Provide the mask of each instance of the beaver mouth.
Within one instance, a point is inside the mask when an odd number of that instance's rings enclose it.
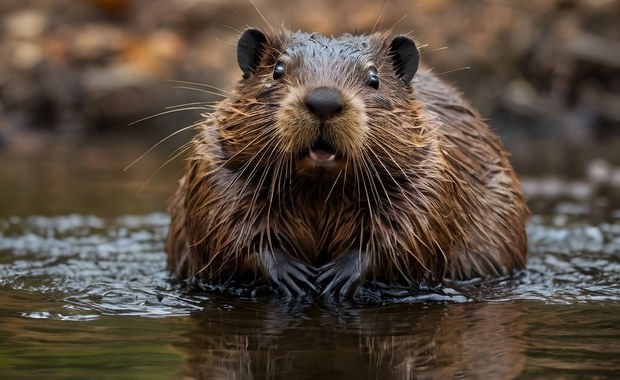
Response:
[[[321,137],[319,137],[311,146],[308,153],[309,157],[314,161],[318,163],[325,163],[333,161],[337,159],[337,153],[335,148],[328,141]]]

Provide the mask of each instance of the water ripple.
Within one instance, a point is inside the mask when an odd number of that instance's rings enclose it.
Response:
[[[165,266],[163,243],[169,220],[166,214],[150,214],[143,216],[128,216],[111,220],[105,220],[90,216],[10,218],[0,222],[0,252],[4,252],[0,265],[0,288],[18,290],[22,293],[45,295],[51,304],[56,303],[63,305],[61,311],[37,310],[24,311],[20,314],[34,318],[81,319],[113,314],[151,316],[185,315],[199,308],[204,297],[199,295],[187,296],[170,282]]]
[[[171,282],[165,267],[165,256],[163,244],[169,221],[167,214],[156,213],[138,216],[126,216],[108,220],[90,216],[75,215],[51,217],[8,218],[0,221],[0,291],[4,290],[16,297],[33,297],[32,310],[23,310],[23,301],[8,302],[7,308],[17,314],[31,318],[48,318],[78,320],[89,320],[104,315],[133,315],[151,317],[186,315],[201,308],[208,296],[191,293]],[[553,217],[534,216],[527,229],[530,242],[528,268],[513,278],[477,283],[460,284],[454,288],[467,299],[487,301],[534,300],[546,303],[567,304],[595,302],[620,302],[620,224],[606,222],[595,226],[557,216]],[[34,302],[43,297],[46,302]]]

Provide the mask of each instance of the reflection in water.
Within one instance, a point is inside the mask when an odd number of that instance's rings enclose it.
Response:
[[[620,372],[620,303],[600,305],[596,310],[590,305],[586,304],[572,305],[547,305],[544,309],[544,314],[541,306],[537,307],[536,313],[528,318],[527,332],[524,337],[528,346],[528,370],[524,373],[531,378],[602,378],[617,379]]]
[[[147,318],[120,316],[100,317],[96,319],[77,321],[57,320],[48,318],[44,320],[12,316],[2,310],[0,314],[0,379],[101,379],[105,378],[132,379],[171,379],[180,378],[183,357],[178,353],[170,349],[170,343],[182,341],[181,331],[185,331],[189,326],[180,319],[173,324],[164,318]],[[38,302],[34,295],[26,300]],[[4,301],[0,296],[0,302]]]
[[[281,305],[248,301],[232,300],[227,303],[208,303],[202,312],[193,313],[194,325],[188,336],[188,344],[183,347],[188,363],[187,374],[196,378],[292,378],[303,374],[303,378],[366,378],[389,379],[475,377],[484,378],[514,378],[522,372],[526,360],[523,337],[526,322],[519,306],[509,304],[409,305],[359,308],[355,307],[332,309],[309,305]]]
[[[165,267],[163,244],[169,221],[168,215],[159,213],[106,219],[79,215],[52,217],[0,217],[0,374],[10,377],[31,378],[42,372],[51,375],[68,366],[77,379],[99,374],[128,376],[139,373],[145,378],[172,378],[181,373],[194,378],[471,378],[615,377],[620,369],[620,230],[618,208],[562,198],[544,203],[549,212],[536,212],[529,225],[530,255],[527,269],[514,278],[475,284],[455,284],[453,289],[464,296],[459,302],[445,303],[406,298],[398,304],[377,305],[285,303],[265,299],[247,300],[193,291],[171,282]]]

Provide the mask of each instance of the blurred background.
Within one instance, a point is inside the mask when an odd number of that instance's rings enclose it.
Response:
[[[563,179],[584,178],[617,189],[620,185],[620,0],[406,0],[333,2],[328,0],[299,1],[253,0],[265,21],[249,0],[3,0],[0,4],[0,124],[0,216],[42,214],[90,213],[105,216],[163,211],[181,173],[182,159],[174,158],[175,150],[191,139],[192,130],[173,135],[125,171],[126,167],[159,141],[200,119],[200,104],[217,100],[217,96],[177,81],[212,85],[227,91],[240,77],[235,54],[235,40],[246,26],[268,29],[269,25],[337,35],[346,32],[369,33],[377,23],[383,30],[395,25],[396,33],[409,33],[420,45],[423,63],[464,92],[502,138],[528,192],[538,193],[570,184],[573,193],[582,192],[580,185]],[[175,108],[195,108],[137,121]],[[528,182],[529,177],[543,180]]]

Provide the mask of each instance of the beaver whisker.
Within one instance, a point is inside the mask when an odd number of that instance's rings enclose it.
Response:
[[[411,185],[410,189],[414,191],[417,194],[418,198],[424,201],[423,204],[429,204],[433,207],[429,211],[433,212],[437,212],[432,203],[428,198],[421,190],[419,186],[409,177],[409,175],[402,167],[392,154],[383,145],[379,144],[377,146],[387,155],[390,160],[395,166],[404,176],[406,181]],[[406,196],[405,198],[412,206],[414,205],[412,196]],[[403,189],[398,181],[394,180],[394,183],[396,183],[402,191]],[[412,174],[417,176],[419,181],[421,179],[417,173],[414,170]],[[387,171],[393,179],[394,178],[389,171]]]
[[[230,95],[225,94],[221,94],[216,92],[198,88],[187,86],[173,86],[173,88],[178,89],[194,91],[211,95],[217,96],[223,98],[225,98]]]
[[[280,173],[284,154],[280,153],[282,149],[273,149],[270,155],[267,159],[268,162],[274,162],[272,166],[273,171],[271,181],[270,181],[268,194],[269,204],[267,214],[267,220],[270,220],[270,214],[272,210],[274,196],[276,192],[276,184],[280,184]],[[271,168],[267,170],[264,170],[263,176],[270,172]],[[280,145],[280,142],[276,140],[276,145]],[[282,190],[282,186],[281,185],[277,187]],[[275,153],[276,158],[272,157]],[[269,230],[269,226],[267,229]]]
[[[205,106],[199,107],[187,107],[179,109],[170,109],[145,117],[129,123],[129,127],[139,123],[161,116],[178,112],[181,112],[193,110],[204,110],[208,111],[211,109]],[[205,103],[201,103],[207,105],[210,107],[213,107]],[[198,125],[201,121],[197,123]],[[169,135],[166,139],[170,137]]]
[[[388,157],[390,161],[400,172],[405,177],[406,181],[410,184],[415,188],[415,184],[410,178],[403,168],[386,148],[379,144],[378,146],[379,146]],[[389,171],[390,170],[386,170],[395,183],[400,187],[400,184],[394,178]],[[379,159],[379,157],[376,158]]]
[[[361,207],[363,197],[362,195],[363,193],[361,187],[360,175],[358,175],[357,171],[357,167],[356,160],[352,160],[352,165],[353,171],[352,175],[355,183],[356,188],[354,189],[357,191],[358,205],[360,205]],[[372,209],[369,209],[370,214],[372,211]]]
[[[143,153],[137,158],[122,170],[126,171],[134,165],[161,144],[174,136],[183,132],[194,128],[201,124],[199,123],[192,124],[179,130],[175,131],[162,139],[155,144]],[[136,123],[149,118],[145,118],[135,122]]]
[[[215,101],[210,102],[201,101],[197,102],[191,102],[174,105],[168,106],[163,109],[167,110],[180,111],[191,110],[195,109],[194,106],[201,106],[197,109],[203,109],[209,111],[213,111],[219,102]],[[186,108],[190,106],[192,108]]]
[[[369,189],[369,185],[372,185],[373,181],[368,177],[368,184],[366,181],[366,174],[370,171],[366,160],[366,156],[362,155],[361,157],[360,166],[356,172],[356,174],[360,177],[363,184],[363,188],[364,192],[359,194],[360,198],[365,198],[368,206],[368,211],[370,216],[374,219],[374,208],[371,202],[371,196],[375,203],[380,204],[380,201],[377,194],[376,189],[372,186],[370,186],[370,192]]]
[[[272,130],[266,129],[261,132],[258,136],[249,142],[243,147],[237,151],[237,152],[227,159],[213,170],[217,172],[231,161],[236,158],[257,142],[262,142],[262,138],[268,137],[272,140],[273,138],[269,136]],[[244,163],[244,166],[250,164],[249,160],[248,162]]]
[[[368,166],[371,166],[373,170],[372,170],[378,181],[381,187],[390,207],[390,208],[394,208],[388,192],[383,183],[383,179],[373,164],[372,163]],[[394,182],[394,179],[389,171],[383,162],[376,154],[372,149],[367,150],[376,158],[379,163],[384,169],[392,179]]]
[[[272,170],[274,165],[272,161],[279,162],[279,160],[273,160],[274,155],[279,155],[277,149],[265,149],[259,160],[261,162],[266,162],[267,164],[263,169],[257,186],[256,187],[253,199],[259,195],[259,191],[263,188],[263,185],[268,174],[272,174],[272,180],[275,174]],[[277,139],[273,138],[264,146],[268,146],[270,142],[271,143],[275,143],[276,146],[278,143]],[[256,166],[248,178],[249,179],[253,178],[253,174],[254,170],[258,169],[258,166]],[[267,157],[264,156],[268,153]]]
[[[233,93],[212,85],[196,82],[185,81],[179,80],[168,80],[168,82],[183,84],[188,85],[192,85],[196,86],[209,88],[211,89],[219,92],[221,96],[226,97],[231,96],[234,94]]]
[[[269,199],[269,203],[268,220],[273,204],[274,198],[276,194],[276,188],[283,189],[281,182],[281,172],[283,164],[282,162],[283,160],[282,154],[278,154],[276,157],[275,164],[273,168],[273,172],[271,180],[269,185],[269,189],[267,197]]]
[[[293,158],[291,154],[281,154],[279,159],[278,178],[278,186],[271,191],[277,193],[278,197],[278,202],[279,212],[282,212],[282,206],[283,202],[282,198],[285,192],[290,192],[290,184],[292,180],[292,168]],[[289,183],[287,188],[287,182]]]
[[[282,158],[279,166],[278,175],[278,184],[277,188],[273,188],[272,191],[277,194],[278,212],[281,214],[283,210],[283,201],[282,197],[285,195],[283,194],[287,189],[287,185],[286,185],[289,171],[290,155],[286,155],[288,156]],[[280,191],[276,190],[280,189]]]
[[[293,189],[292,191],[293,183],[293,168],[294,164],[293,161],[293,157],[292,155],[288,155],[287,166],[286,165],[287,171],[285,174],[288,179],[288,185],[289,189],[288,193],[289,199],[293,214],[295,214],[296,213],[295,204],[293,197]],[[282,207],[282,203],[280,206]]]
[[[340,177],[343,171],[342,168],[338,173],[327,195],[323,203],[325,204],[323,205],[327,204],[328,201],[334,189],[337,184]]]
[[[378,180],[380,186],[383,186],[381,179],[377,172],[375,167],[368,156],[364,155],[364,159],[363,161],[365,169],[364,171],[367,175],[367,179],[373,194],[373,198],[376,204],[376,208],[380,213],[383,209],[384,201],[379,191],[379,189],[373,177],[373,174],[377,176]]]
[[[189,151],[192,147],[191,142],[187,142],[174,150],[169,156],[167,160],[155,170],[138,190],[137,194],[141,194],[145,187],[147,186],[157,173],[167,165],[178,158],[183,154]]]
[[[281,157],[274,160],[274,154],[281,156],[283,155],[276,149],[271,149],[267,158],[264,157],[267,151],[262,149],[258,152],[264,151],[263,152],[259,161],[268,163],[266,168],[264,168],[253,193],[251,201],[252,209],[257,209],[256,204],[268,174],[272,174],[272,179],[268,196],[269,203],[267,206],[266,227],[265,232],[267,233],[267,237],[270,249],[273,253],[273,247],[272,245],[269,221],[273,203],[274,185],[279,174],[279,164],[282,160]],[[249,180],[254,177],[254,172],[257,168],[256,165],[244,183],[243,190],[247,185]],[[270,142],[275,142],[275,145],[278,145],[278,141],[274,138]],[[244,190],[239,193],[243,194]],[[264,205],[259,208],[263,209]],[[268,142],[265,146],[269,146]],[[273,162],[275,162],[275,168],[273,163]]]
[[[238,183],[236,182],[243,177],[246,171],[251,165],[258,156],[261,151],[259,151],[248,159],[236,172],[233,177],[231,181],[227,184],[226,189],[229,190]],[[249,176],[245,180],[244,185],[242,185],[238,192],[239,196],[243,194],[249,182],[247,182],[252,180],[252,171]],[[252,170],[256,170],[256,166],[254,166]],[[237,197],[237,201],[241,200]]]
[[[256,158],[258,158],[258,156],[262,151],[262,157],[266,153],[268,144],[266,142],[263,147],[246,162],[239,169],[235,175],[226,188],[228,190],[232,188],[243,175],[247,169]],[[249,182],[253,176],[253,173],[256,168],[255,166],[252,171],[249,175],[239,191],[238,190],[238,195],[234,200],[235,203],[239,205],[243,197],[242,197]],[[269,139],[269,141],[274,141],[273,137],[263,133],[260,137]],[[225,206],[223,202],[219,207],[218,212],[221,212]],[[248,218],[253,215],[247,214],[243,220],[243,222],[247,222]],[[252,141],[248,145],[252,144],[255,140],[259,140],[258,136],[257,138]],[[205,236],[196,243],[204,241]],[[223,166],[219,166],[216,170],[218,170]],[[244,149],[247,149],[247,145]]]
[[[413,190],[417,194],[418,198],[423,200],[425,203],[429,203],[427,196],[423,194],[416,184],[415,184],[404,170],[400,164],[398,163],[387,149],[381,145],[378,145],[384,152],[388,157],[393,165],[402,173],[405,179],[410,185],[409,189]],[[394,177],[384,164],[384,168],[394,183],[400,190],[404,200],[410,204],[411,206],[415,206],[412,197],[408,194],[400,183]],[[375,154],[375,155],[379,161],[381,159]]]
[[[250,210],[256,210],[257,213],[265,207],[264,203],[257,207],[257,202],[262,185],[266,177],[267,170],[263,170],[262,174],[257,185],[255,186],[250,202]],[[259,168],[256,164],[252,169],[250,173],[246,177],[245,181],[238,194],[238,198],[241,199],[251,181],[254,179],[254,175]],[[263,147],[258,152],[262,152],[259,161],[263,160],[268,151],[268,150]],[[251,215],[247,212],[245,217],[242,221],[242,223],[246,223],[249,215]],[[259,153],[258,153],[251,158],[257,157]]]

